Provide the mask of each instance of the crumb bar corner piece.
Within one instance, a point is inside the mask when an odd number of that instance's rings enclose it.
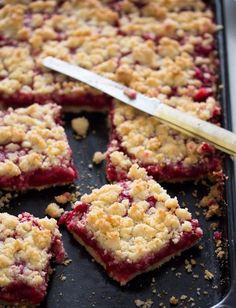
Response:
[[[0,303],[16,306],[21,305],[38,306],[43,300],[47,291],[52,258],[58,263],[62,263],[65,257],[65,253],[61,237],[56,220],[45,218],[37,218],[30,214],[25,212],[17,216],[14,216],[7,213],[0,213],[0,299]]]
[[[105,185],[98,189],[93,190],[91,194],[84,195],[75,205],[72,211],[64,213],[59,222],[61,224],[65,224],[68,229],[79,243],[84,246],[97,262],[103,266],[109,276],[123,285],[139,274],[152,270],[158,267],[183,251],[191,247],[202,237],[203,233],[199,225],[198,220],[192,218],[192,216],[186,208],[180,208],[177,198],[171,198],[167,193],[152,177],[148,177],[145,170],[137,165],[133,165],[129,170],[128,179],[114,184]]]
[[[114,182],[127,178],[127,174],[129,169],[132,164],[137,163],[147,171],[149,175],[154,177],[158,182],[179,182],[191,180],[197,180],[209,176],[222,169],[222,163],[223,155],[212,145],[200,139],[193,138],[178,132],[162,123],[157,119],[116,101],[114,103],[109,116],[111,131],[106,160],[107,162],[106,173],[109,181]]]
[[[31,189],[40,189],[52,186],[68,184],[74,181],[76,177],[76,171],[72,163],[72,153],[64,129],[60,123],[60,111],[61,107],[53,103],[49,103],[44,105],[34,104],[28,107],[24,107],[15,109],[10,108],[0,112],[0,125],[1,129],[0,140],[0,189],[15,190],[21,191]]]

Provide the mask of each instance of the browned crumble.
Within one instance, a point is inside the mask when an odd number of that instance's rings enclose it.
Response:
[[[45,214],[53,218],[58,218],[64,213],[64,209],[60,208],[56,203],[50,203],[45,210]]]
[[[214,274],[207,270],[205,270],[204,274],[204,278],[207,280],[212,280],[214,278]]]
[[[218,182],[210,188],[210,191],[207,196],[205,196],[201,199],[199,204],[202,208],[206,209],[206,212],[204,214],[206,218],[207,219],[208,219],[214,216],[218,216],[218,217],[222,216],[222,210],[221,210],[219,202],[222,201],[222,188],[223,190],[222,183],[220,182]]]
[[[107,152],[103,153],[99,151],[98,151],[94,153],[93,160],[92,160],[94,164],[98,164],[102,163],[102,162],[106,157],[106,153]]]
[[[186,259],[185,262],[185,268],[188,273],[192,272],[192,266],[190,262]]]
[[[68,266],[72,261],[72,259],[65,259],[63,263],[61,263],[65,266]]]
[[[75,132],[76,132],[77,136],[77,137],[82,138],[80,137],[84,138],[86,137],[89,126],[89,121],[84,117],[77,117],[79,118],[72,119],[71,124],[72,127]]]
[[[225,256],[225,252],[222,247],[222,240],[218,239],[215,240],[216,248],[215,253],[217,258],[221,259]]]
[[[72,199],[72,194],[70,192],[66,192],[62,194],[54,197],[57,203],[62,204],[66,204],[66,203],[71,201]]]
[[[59,278],[61,281],[65,281],[67,279],[65,275],[61,274],[59,277]]]
[[[211,222],[210,227],[212,230],[216,230],[219,225],[219,223],[212,223]]]
[[[144,308],[149,308],[153,305],[153,301],[150,299],[148,299],[145,301],[139,299],[135,299],[137,300],[134,300],[134,302],[137,307]]]
[[[5,207],[9,207],[10,201],[11,201],[13,197],[17,197],[17,194],[13,195],[14,194],[10,193],[9,192],[4,194],[3,192],[0,192],[0,209],[4,208]]]
[[[187,296],[185,295],[181,295],[180,299],[182,300],[186,300],[187,298]]]
[[[171,298],[169,300],[170,304],[173,305],[177,305],[179,301],[178,300],[175,296],[171,296]]]

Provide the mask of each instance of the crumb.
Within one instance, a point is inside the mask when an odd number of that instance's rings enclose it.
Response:
[[[9,207],[10,202],[13,197],[16,197],[19,195],[17,194],[16,194],[13,196],[13,194],[8,192],[9,193],[5,193],[5,194],[2,192],[0,192],[0,209],[4,207]]]
[[[93,167],[92,164],[89,164],[88,167],[90,169],[94,168]]]
[[[63,265],[67,266],[73,261],[70,259],[65,259],[62,263]]]
[[[222,173],[218,172],[220,173],[215,173],[214,175],[216,178],[216,183],[212,186],[211,187],[209,192],[208,195],[203,197],[200,201],[199,206],[205,209],[207,210],[204,214],[206,218],[207,219],[208,219],[214,216],[218,216],[218,217],[222,216],[222,211],[220,205],[220,203],[223,199],[223,193],[224,179]]]
[[[126,88],[123,93],[131,99],[135,99],[137,96],[137,92],[136,91],[132,89]]]
[[[138,307],[145,308],[149,308],[153,305],[153,301],[150,299],[148,299],[145,301],[139,299],[135,299],[137,300],[134,300],[135,305]]]
[[[65,281],[66,279],[66,275],[65,277],[62,273],[59,278],[61,281]]]
[[[66,192],[61,195],[56,196],[55,198],[56,202],[58,202],[60,204],[66,204],[66,203],[71,201],[72,199],[72,194],[68,192]]]
[[[94,153],[93,160],[92,160],[94,164],[100,164],[106,157],[106,153],[103,153],[98,151]]]
[[[187,296],[185,295],[181,295],[180,299],[183,300],[187,299]]]
[[[59,218],[62,214],[64,211],[65,210],[61,208],[55,203],[50,203],[45,210],[45,214],[46,214],[51,217],[54,218]]]
[[[203,246],[201,245],[198,246],[199,250],[203,250]]]
[[[191,259],[190,262],[192,265],[196,265],[196,260],[195,259]]]
[[[172,296],[169,300],[170,304],[173,305],[177,305],[178,303],[178,299],[174,296]]]
[[[188,273],[192,272],[192,265],[186,258],[185,263],[185,268]]]
[[[210,272],[211,271],[205,270],[204,275],[205,273],[204,278],[207,280],[212,280],[214,276],[215,275]]]
[[[89,124],[88,120],[84,117],[79,117],[72,120],[71,123],[73,129],[79,137],[83,137],[84,138],[86,137],[89,126]]]
[[[212,230],[216,230],[216,229],[219,225],[219,223],[212,223],[211,222],[210,227]]]

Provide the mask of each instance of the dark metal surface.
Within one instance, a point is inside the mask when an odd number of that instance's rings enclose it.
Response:
[[[122,287],[108,277],[100,265],[93,261],[85,249],[75,242],[70,234],[62,227],[64,245],[69,257],[73,262],[67,266],[56,266],[56,270],[51,277],[47,296],[41,307],[51,307],[55,308],[74,307],[86,308],[91,307],[135,307],[134,301],[138,299],[145,301],[150,298],[154,303],[152,307],[160,307],[162,302],[166,307],[170,307],[169,300],[172,295],[179,299],[183,294],[188,297],[184,300],[179,300],[179,307],[201,307],[205,308],[215,306],[219,308],[228,307],[232,308],[236,307],[236,289],[234,281],[236,277],[235,246],[234,236],[236,232],[236,213],[234,207],[234,195],[235,195],[233,163],[230,159],[226,159],[226,174],[230,176],[226,186],[226,195],[227,205],[224,209],[224,216],[220,219],[206,221],[201,210],[197,208],[196,204],[206,192],[206,187],[200,184],[196,186],[192,183],[163,185],[172,196],[176,195],[182,204],[188,206],[194,217],[198,214],[198,218],[204,231],[204,238],[194,247],[155,271],[141,275],[135,279],[126,286]],[[90,123],[88,138],[78,141],[74,138],[70,123],[71,118],[78,115],[66,114],[65,119],[65,124],[70,144],[73,150],[73,157],[80,176],[76,183],[80,188],[81,193],[90,192],[92,187],[99,187],[106,183],[104,165],[96,166],[91,169],[89,165],[92,161],[92,157],[95,151],[105,151],[108,140],[108,128],[106,124],[106,115],[100,114],[85,114]],[[7,211],[11,214],[16,215],[24,211],[28,211],[42,218],[47,204],[54,201],[54,196],[67,191],[73,191],[73,187],[62,187],[44,190],[40,192],[36,191],[27,192],[14,199],[10,207]],[[222,82],[225,86],[221,99],[224,112],[223,122],[226,128],[231,128],[229,94],[227,86],[227,67],[225,50],[224,31],[218,33],[219,48],[221,63],[221,74]],[[215,243],[213,237],[213,232],[210,228],[211,222],[219,222],[218,230],[222,230],[226,253],[229,255],[229,261],[220,262],[215,255]],[[217,22],[223,24],[222,13],[222,5],[221,1],[216,0]],[[188,273],[185,267],[185,260],[190,261],[191,257],[196,260],[196,265],[192,267],[192,272]],[[213,273],[215,277],[210,281],[204,279],[205,268]],[[62,275],[67,279],[61,280]],[[200,244],[204,249],[199,249]],[[65,208],[69,210],[69,205]]]

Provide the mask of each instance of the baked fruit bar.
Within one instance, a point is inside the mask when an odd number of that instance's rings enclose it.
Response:
[[[163,124],[155,118],[123,104],[116,102],[110,113],[111,130],[110,141],[107,153],[107,169],[106,171],[108,179],[113,182],[126,179],[129,168],[133,163],[137,163],[146,169],[149,175],[153,176],[156,180],[161,181],[173,182],[197,179],[207,176],[215,171],[220,170],[222,165],[222,155],[211,145],[201,140],[192,138],[182,134]],[[199,106],[192,103],[192,113],[200,118],[211,117],[214,106],[210,105],[211,100],[209,98],[203,109]],[[184,98],[178,98],[178,100],[183,100],[183,103],[191,105],[191,100],[186,97]]]
[[[4,111],[0,111],[0,125],[1,129],[0,138],[0,188],[10,190],[25,190],[33,188],[40,189],[54,185],[61,185],[73,182],[76,177],[76,171],[72,164],[72,156],[71,152],[64,129],[60,124],[60,113],[61,107],[51,103],[43,105],[34,104],[26,108],[10,109]]]
[[[9,305],[38,305],[45,297],[49,279],[51,259],[54,257],[57,263],[61,263],[64,259],[65,254],[56,220],[47,218],[39,219],[28,213],[20,214],[18,217],[10,215],[7,213],[0,213],[0,302]]]
[[[66,106],[87,107],[91,109],[101,110],[109,104],[110,99],[101,93],[81,83],[46,69],[42,65],[42,59],[47,56],[54,56],[94,71],[104,76],[125,84],[130,87],[147,95],[157,97],[161,95],[166,98],[185,95],[192,97],[195,102],[203,102],[209,97],[216,96],[217,68],[217,59],[214,35],[217,29],[213,20],[214,16],[210,7],[200,0],[176,0],[169,2],[161,0],[135,1],[131,0],[115,1],[98,0],[76,1],[35,1],[25,0],[20,1],[4,0],[0,6],[0,98],[7,104],[15,104],[46,103],[49,99]]]
[[[161,186],[150,177],[147,176],[145,169],[133,165],[128,172],[128,181],[121,181],[115,184],[105,185],[99,189],[93,190],[91,194],[82,196],[80,201],[75,203],[73,211],[65,212],[60,219],[59,224],[65,224],[68,229],[79,243],[83,245],[87,250],[95,259],[99,263],[104,267],[108,275],[123,285],[141,273],[149,271],[154,269],[178,254],[182,251],[194,245],[198,239],[202,237],[203,233],[196,219],[192,219],[192,216],[186,208],[180,208],[176,198],[171,198]]]

